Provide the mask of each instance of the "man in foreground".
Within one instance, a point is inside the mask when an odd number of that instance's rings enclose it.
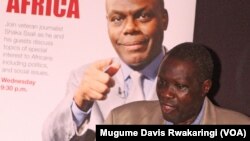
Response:
[[[143,101],[130,103],[114,109],[109,115],[105,123],[108,124],[151,124],[184,125],[207,124],[250,124],[250,118],[247,116],[237,112],[216,106],[208,99],[207,95],[212,85],[212,79],[214,64],[211,55],[204,45],[192,43],[185,43],[178,45],[168,52],[160,66],[158,74],[157,86],[156,88],[159,101]]]

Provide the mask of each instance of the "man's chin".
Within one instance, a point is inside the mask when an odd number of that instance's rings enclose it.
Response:
[[[142,70],[146,65],[146,63],[144,62],[132,62],[128,64],[132,69],[137,70]]]
[[[175,118],[179,116],[175,115],[172,115],[163,113],[163,116],[166,121],[173,123],[177,123],[178,121],[179,120]]]
[[[126,64],[130,67],[135,70],[140,70],[144,68],[148,63],[149,65],[149,60],[148,62],[147,57],[143,56],[136,55],[138,56],[128,55],[127,53],[127,56],[120,56],[125,64]]]

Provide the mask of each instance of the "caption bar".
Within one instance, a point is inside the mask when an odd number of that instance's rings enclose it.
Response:
[[[133,138],[145,138],[163,139],[161,140],[172,138],[176,138],[187,137],[195,139],[195,138],[212,140],[214,139],[227,140],[230,138],[238,140],[249,140],[249,129],[250,125],[191,125],[193,126],[187,125],[170,126],[166,125],[97,125],[96,128],[96,137],[97,141],[100,140],[106,139],[117,140],[123,140]]]

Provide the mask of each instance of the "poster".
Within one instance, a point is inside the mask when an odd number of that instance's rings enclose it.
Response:
[[[105,0],[48,0],[44,1],[38,0],[2,0],[0,3],[0,82],[0,124],[1,140],[8,141],[18,140],[21,141],[41,141],[41,134],[43,122],[49,114],[63,97],[65,93],[67,80],[71,71],[79,67],[84,64],[100,59],[116,56],[108,37],[105,13]],[[165,6],[168,11],[169,17],[169,24],[164,39],[164,45],[169,49],[179,43],[187,41],[192,41],[193,37],[195,9],[196,0],[185,1],[181,0],[165,0]]]

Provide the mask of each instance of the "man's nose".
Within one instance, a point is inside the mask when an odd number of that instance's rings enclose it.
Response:
[[[161,90],[158,91],[161,97],[165,97],[166,98],[171,99],[175,97],[175,91],[171,86],[167,86],[165,87]]]
[[[137,34],[139,31],[137,23],[133,18],[128,18],[126,22],[126,24],[124,30],[124,34],[126,35],[131,34],[129,35]]]

